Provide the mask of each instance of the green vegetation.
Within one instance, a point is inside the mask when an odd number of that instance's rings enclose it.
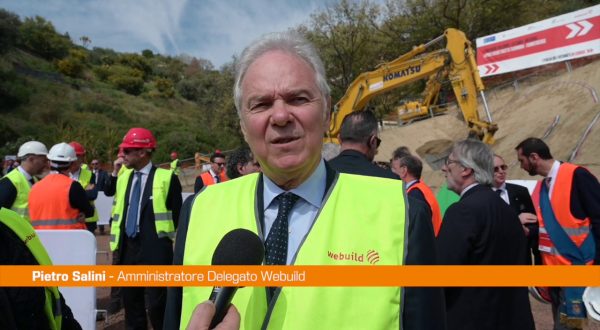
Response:
[[[110,49],[95,47],[88,49],[94,41],[84,35],[79,40],[82,45],[76,45],[67,34],[58,34],[52,23],[41,17],[26,18],[22,21],[13,13],[0,9],[0,113],[3,119],[0,123],[0,155],[14,154],[21,143],[34,138],[50,145],[62,141],[77,140],[87,148],[89,156],[107,160],[115,157],[118,144],[130,127],[147,127],[156,134],[159,145],[156,155],[156,162],[167,161],[170,150],[176,150],[184,157],[191,157],[195,151],[209,152],[217,148],[225,150],[239,146],[243,140],[232,98],[233,62],[217,70],[205,59],[163,56],[146,49],[137,54],[120,53]],[[507,0],[422,0],[388,1],[382,6],[365,0],[359,1],[341,0],[320,12],[314,13],[309,23],[295,28],[312,40],[321,53],[330,81],[334,103],[342,96],[346,88],[357,75],[405,53],[413,47],[441,35],[446,28],[453,27],[463,30],[471,39],[593,5],[595,1],[583,0],[533,0],[529,1]],[[420,92],[421,86],[415,88],[395,91],[376,99],[370,104],[380,116],[392,110],[401,98]]]

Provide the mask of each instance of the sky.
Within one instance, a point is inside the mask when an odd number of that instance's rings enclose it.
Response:
[[[285,30],[310,21],[310,15],[323,9],[335,0],[145,0],[0,0],[0,7],[19,15],[22,20],[26,17],[41,16],[51,21],[59,33],[68,32],[73,42],[81,44],[79,38],[84,35],[91,39],[90,47],[110,48],[120,52],[140,52],[145,49],[165,55],[177,55],[184,54],[210,60],[216,68],[232,60],[233,55],[240,53],[250,42],[265,33]]]

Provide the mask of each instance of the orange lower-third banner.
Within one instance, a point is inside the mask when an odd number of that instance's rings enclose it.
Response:
[[[513,286],[600,286],[600,267],[596,266],[0,266],[0,287],[15,286],[21,287],[32,286],[73,286],[77,287],[94,286],[274,286],[328,286],[333,287],[356,286],[431,286],[469,286],[473,287],[486,286],[500,287]]]

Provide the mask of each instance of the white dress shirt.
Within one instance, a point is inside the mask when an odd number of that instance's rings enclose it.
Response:
[[[290,212],[288,223],[288,245],[287,260],[286,264],[292,264],[298,249],[301,243],[310,230],[321,207],[326,183],[326,171],[324,162],[322,158],[318,166],[308,179],[299,186],[289,191],[300,197]],[[263,193],[264,227],[264,239],[266,239],[277,216],[279,203],[275,199],[277,196],[285,191],[279,187],[265,175],[263,181],[264,189]]]

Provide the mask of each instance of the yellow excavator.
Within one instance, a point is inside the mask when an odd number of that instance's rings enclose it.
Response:
[[[398,117],[398,123],[401,125],[409,123],[414,120],[434,116],[442,113],[447,110],[447,106],[443,105],[438,105],[438,102],[441,88],[443,83],[447,78],[447,70],[441,70],[430,76],[426,84],[425,90],[422,92],[422,101],[409,101],[397,107]]]
[[[324,138],[325,143],[339,143],[337,137],[344,117],[352,112],[362,110],[373,97],[383,93],[421,79],[437,79],[441,77],[447,77],[451,84],[458,104],[469,130],[469,136],[475,136],[487,144],[494,144],[493,134],[499,129],[492,121],[483,90],[484,86],[478,71],[474,52],[469,41],[463,32],[449,27],[442,35],[427,43],[415,47],[409,52],[390,62],[382,64],[372,71],[360,74],[348,88],[345,94],[335,106],[331,116],[330,126]],[[487,122],[480,119],[477,108],[477,102],[478,92],[481,96],[487,117]],[[427,52],[428,48],[444,39],[446,40],[445,48]]]

